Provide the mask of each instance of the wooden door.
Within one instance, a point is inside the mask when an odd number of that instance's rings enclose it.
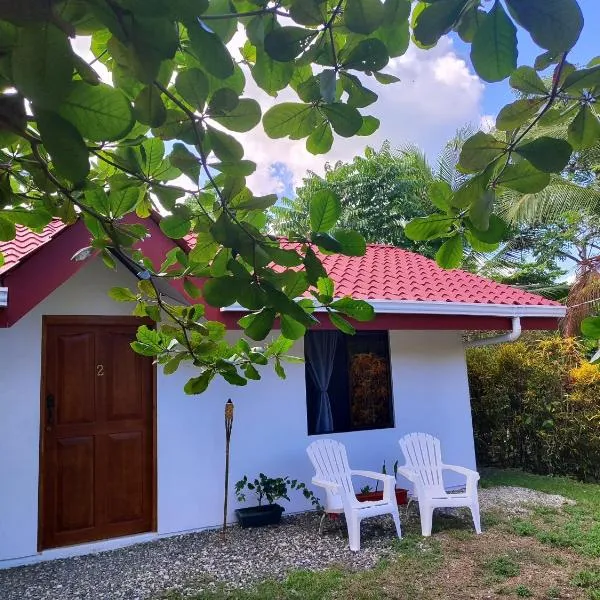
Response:
[[[155,466],[154,455],[154,372],[151,360],[134,353],[129,344],[134,339],[138,323],[132,318],[86,318],[46,317],[45,322],[42,410],[40,547],[44,549],[150,531],[153,527]]]

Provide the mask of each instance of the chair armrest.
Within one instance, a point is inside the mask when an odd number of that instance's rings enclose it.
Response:
[[[410,468],[406,466],[399,466],[401,467],[397,467],[397,473],[401,475],[407,479],[412,482],[414,482],[416,478],[416,475],[414,471]]]
[[[334,494],[339,494],[339,485],[333,482],[319,479],[314,476],[311,481],[313,485],[324,488]]]
[[[384,485],[383,494],[383,500],[390,502],[394,501],[394,493],[396,481],[394,476],[375,472],[358,470],[350,470],[351,475],[360,476],[377,480],[382,481]]]
[[[477,483],[480,478],[479,472],[460,466],[454,465],[450,465],[442,464],[441,469],[453,471],[462,475],[466,477],[467,482],[466,489],[466,494],[471,495],[476,491]]]

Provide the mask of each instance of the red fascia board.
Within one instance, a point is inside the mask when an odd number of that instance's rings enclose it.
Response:
[[[79,250],[89,245],[90,241],[90,235],[83,223],[80,221],[60,232],[37,251],[28,256],[18,265],[0,277],[3,286],[8,287],[8,306],[0,310],[0,328],[6,328],[13,325],[77,272],[85,265],[86,261],[71,261],[72,256]]]

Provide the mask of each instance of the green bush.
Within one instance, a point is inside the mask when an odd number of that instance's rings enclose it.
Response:
[[[542,474],[572,475],[584,480],[600,480],[600,368],[585,361],[584,349],[575,339],[550,336],[540,340],[530,339],[510,344],[469,349],[467,356],[477,457],[480,466],[515,467]]]

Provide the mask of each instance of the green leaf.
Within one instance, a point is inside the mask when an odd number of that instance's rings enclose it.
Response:
[[[222,116],[230,112],[236,108],[239,103],[239,96],[234,90],[225,87],[217,90],[212,94],[208,107],[208,111],[211,116]]]
[[[496,244],[504,239],[507,229],[505,222],[501,218],[494,214],[491,214],[489,218],[488,228],[485,230],[479,230],[471,223],[467,221],[471,234],[479,241],[488,244]]]
[[[480,24],[474,36],[471,48],[471,59],[476,72],[484,80],[490,82],[500,81],[508,77],[517,66],[517,32],[516,28],[506,13],[500,2],[496,0],[493,7]]]
[[[440,210],[447,211],[451,208],[452,190],[450,185],[445,181],[435,181],[428,187],[428,196],[433,205]]]
[[[58,174],[74,183],[83,182],[90,170],[88,149],[78,130],[74,126],[59,115],[50,111],[36,110],[37,124],[44,146],[52,158],[52,163]]]
[[[425,241],[443,236],[447,234],[452,224],[452,219],[445,215],[435,214],[424,217],[418,217],[411,220],[404,228],[404,234],[410,239],[414,241]]]
[[[380,124],[380,120],[375,117],[371,116],[362,116],[363,122],[361,128],[357,131],[356,136],[369,136],[373,134],[379,128]]]
[[[475,172],[483,170],[492,162],[504,153],[507,147],[505,143],[496,139],[494,136],[482,132],[478,132],[467,140],[464,143],[461,151],[459,165],[467,172]]]
[[[271,309],[263,309],[260,312],[244,316],[237,323],[244,329],[245,335],[251,339],[258,341],[265,339],[273,327],[275,318],[275,312]]]
[[[489,189],[474,202],[471,205],[469,211],[469,217],[475,228],[481,231],[487,231],[489,227],[489,223],[495,198],[495,194],[493,190]]]
[[[297,23],[304,25],[315,25],[324,24],[326,20],[325,12],[326,8],[326,2],[323,0],[293,0],[293,1],[289,10],[291,18]]]
[[[130,131],[134,123],[132,110],[129,102],[124,94],[119,90],[105,84],[93,86],[81,81],[74,81],[67,96],[60,107],[59,112],[62,117],[70,122],[76,127],[83,137],[91,141],[114,141],[122,138]]]
[[[37,207],[33,210],[19,207],[15,207],[11,209],[4,208],[0,213],[2,217],[14,223],[19,224],[32,229],[42,229],[52,221],[52,216],[47,210]]]
[[[321,262],[318,258],[313,250],[309,247],[306,252],[303,262],[305,267],[307,280],[313,285],[316,285],[319,278],[328,276]]]
[[[577,70],[569,74],[565,79],[562,88],[567,90],[580,91],[586,89],[590,89],[600,85],[600,65],[598,65],[593,67],[584,69]]]
[[[578,39],[584,24],[582,12],[576,0],[505,0],[511,13],[520,25],[530,32],[533,41],[543,48],[555,53],[568,51],[574,46]]]
[[[242,145],[233,137],[225,133],[210,126],[207,126],[207,137],[210,143],[213,153],[221,160],[227,162],[233,162],[241,160],[243,157],[244,150]]]
[[[130,185],[128,186],[111,189],[108,199],[110,216],[114,218],[119,218],[128,213],[133,211],[140,197],[140,188],[134,185]]]
[[[349,335],[354,335],[356,332],[355,328],[345,319],[338,314],[333,312],[328,311],[328,316],[332,324],[343,333]]]
[[[320,232],[312,232],[311,235],[311,241],[316,244],[322,252],[326,252],[337,253],[341,251],[341,245],[333,236],[328,233]]]
[[[276,96],[277,92],[285,88],[290,82],[294,73],[294,66],[293,62],[287,62],[285,63],[273,60],[262,48],[256,48],[256,60],[254,64],[251,68],[252,75],[257,84],[265,91],[272,96]]]
[[[16,235],[16,229],[15,224],[8,220],[3,218],[0,213],[0,241],[10,241],[14,239]]]
[[[342,72],[340,79],[343,88],[348,94],[347,105],[359,108],[368,106],[374,103],[378,98],[377,94],[366,88],[362,84],[359,78],[346,72]]]
[[[541,171],[547,173],[557,173],[562,171],[568,163],[572,153],[572,148],[570,144],[564,140],[544,136],[523,144],[516,147],[515,151],[520,155],[527,159],[535,167]]]
[[[538,112],[544,102],[544,99],[520,99],[502,108],[496,119],[496,128],[502,131],[511,131],[520,127],[534,117]]]
[[[319,301],[323,303],[328,303],[332,301],[334,297],[335,285],[334,281],[329,277],[320,277],[317,282],[317,288],[319,296]]]
[[[389,61],[389,55],[385,44],[380,40],[376,38],[370,38],[361,41],[351,49],[347,56],[341,56],[342,65],[344,69],[352,69],[360,71],[378,71],[385,67]]]
[[[133,302],[137,301],[137,296],[130,289],[123,287],[114,287],[109,290],[109,296],[114,300],[120,302]]]
[[[574,150],[582,150],[590,148],[596,144],[600,138],[600,121],[592,108],[587,105],[583,105],[580,109],[575,118],[569,126],[568,131],[568,140]]]
[[[457,268],[461,265],[463,256],[463,242],[460,235],[456,235],[445,241],[436,253],[436,262],[442,267],[448,269],[453,269]]]
[[[401,81],[400,78],[390,74],[378,72],[375,72],[373,75],[377,81],[381,84],[386,85],[399,82]]]
[[[450,32],[457,22],[466,3],[466,0],[438,0],[428,5],[423,5],[423,8],[416,17],[413,34],[418,43],[426,47],[435,45],[442,36]]]
[[[134,104],[134,113],[137,120],[141,123],[154,127],[158,127],[164,123],[166,119],[166,109],[163,103],[159,92],[152,84],[142,89],[136,98]]]
[[[375,310],[369,303],[363,300],[357,300],[347,296],[346,296],[331,303],[330,307],[358,321],[365,322],[374,319],[375,315]]]
[[[473,177],[458,188],[454,193],[451,199],[452,206],[459,208],[464,208],[470,205],[482,195],[484,194],[489,182],[490,177],[488,173],[484,171],[484,173]]]
[[[265,132],[269,137],[275,139],[289,136],[295,139],[300,139],[311,134],[316,124],[316,109],[310,104],[284,102],[276,105],[269,109],[265,114],[263,118],[263,124]]]
[[[547,94],[548,91],[544,82],[534,68],[523,66],[515,70],[512,74],[509,81],[511,87],[527,94]]]
[[[306,332],[306,327],[294,319],[286,315],[281,315],[280,319],[280,323],[281,333],[285,338],[292,340],[296,340],[302,338]]]
[[[173,149],[169,157],[169,159],[172,165],[177,168],[186,175],[196,184],[198,183],[200,176],[200,165],[199,158],[189,151],[184,144],[178,143],[173,144]]]
[[[189,216],[181,214],[174,214],[161,218],[159,226],[165,235],[172,239],[180,239],[189,233],[191,226],[191,221]]]
[[[591,339],[600,339],[600,317],[594,316],[592,317],[588,317],[583,320],[581,324],[581,331],[584,336]]]
[[[234,208],[242,210],[263,210],[272,206],[277,202],[278,198],[276,194],[270,194],[263,196],[253,196],[238,203],[235,203]]]
[[[336,91],[336,73],[334,69],[325,69],[318,75],[320,84],[320,93],[323,100],[328,103],[332,103],[335,101]]]
[[[359,131],[363,123],[362,117],[357,109],[346,104],[338,103],[321,105],[321,110],[328,119],[334,131],[339,135],[343,137],[351,137]]]
[[[384,15],[384,6],[380,0],[347,0],[343,14],[345,26],[352,32],[362,34],[369,34],[375,31],[382,23]]]
[[[189,379],[186,383],[184,387],[184,392],[189,395],[194,395],[203,393],[207,388],[214,376],[213,372],[208,370],[203,372],[200,376]]]
[[[341,204],[338,196],[329,190],[320,190],[310,198],[309,212],[312,232],[325,232],[330,230],[337,222],[341,214]]]
[[[65,33],[49,22],[41,22],[27,25],[20,29],[17,43],[12,52],[12,70],[14,83],[19,92],[39,107],[49,109],[54,108],[59,105],[69,91],[74,65],[72,52],[69,42]]]
[[[498,184],[524,194],[531,194],[541,192],[550,182],[550,175],[537,170],[532,164],[525,160],[521,160],[520,162],[507,166],[501,175],[498,180]]]
[[[274,60],[281,62],[288,62],[293,60],[303,52],[307,48],[318,33],[317,31],[294,26],[286,26],[271,30],[266,36],[264,42],[264,48],[268,55]]]
[[[211,115],[212,120],[222,125],[230,131],[241,132],[246,132],[251,130],[260,122],[261,116],[261,111],[260,106],[256,100],[247,98],[241,98],[234,109],[223,115]]]
[[[325,121],[320,125],[308,136],[306,144],[307,150],[313,154],[322,154],[326,153],[331,149],[333,142],[333,135],[331,126],[329,122]]]
[[[345,229],[339,229],[332,232],[333,237],[338,241],[341,247],[340,253],[349,256],[363,256],[366,251],[366,243],[364,237],[356,231]]]
[[[194,68],[179,71],[175,81],[175,87],[177,91],[186,102],[198,110],[203,110],[205,104],[209,93],[209,84],[206,76],[201,70]]]
[[[205,28],[203,23],[193,22],[188,25],[188,33],[192,49],[196,57],[202,66],[204,70],[219,79],[225,79],[234,74],[234,63],[230,54],[227,48],[219,36]]]
[[[204,284],[202,289],[203,297],[209,305],[216,307],[224,307],[229,306],[235,303],[240,286],[240,282],[238,278],[230,276],[214,278],[207,279]]]

